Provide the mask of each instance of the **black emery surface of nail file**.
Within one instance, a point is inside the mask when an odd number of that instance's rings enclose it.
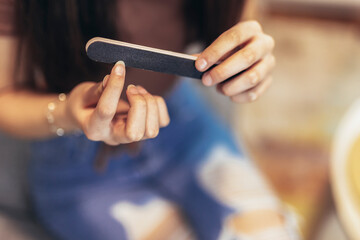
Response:
[[[195,67],[195,60],[180,56],[169,54],[165,51],[160,50],[160,52],[156,51],[158,49],[146,48],[144,49],[132,47],[132,44],[127,44],[131,46],[120,45],[123,43],[112,40],[114,42],[109,42],[104,39],[99,38],[99,40],[90,40],[86,48],[87,54],[89,58],[95,61],[106,63],[115,63],[118,61],[125,61],[126,66],[135,68],[171,74],[192,78],[201,79],[203,73],[198,71]]]

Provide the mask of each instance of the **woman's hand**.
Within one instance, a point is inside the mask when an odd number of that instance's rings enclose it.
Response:
[[[123,62],[118,62],[113,68],[110,75],[105,76],[103,82],[99,83],[84,82],[73,89],[68,98],[67,105],[67,112],[71,117],[73,122],[83,130],[85,134],[90,140],[99,141],[103,141],[110,145],[115,145],[133,142],[156,137],[160,127],[164,127],[168,125],[170,120],[164,99],[158,96],[153,96],[140,86],[129,85],[126,93],[129,103],[120,99],[124,84],[125,74],[125,67]]]
[[[225,95],[230,97],[234,102],[243,103],[256,100],[271,84],[272,79],[270,74],[275,64],[275,59],[272,53],[274,46],[274,41],[272,37],[263,33],[262,29],[259,23],[255,21],[249,21],[245,22],[241,22],[225,32],[200,54],[195,64],[197,69],[202,72],[207,70],[217,63],[220,63],[204,74],[202,80],[204,85],[209,86],[217,85],[217,89]]]

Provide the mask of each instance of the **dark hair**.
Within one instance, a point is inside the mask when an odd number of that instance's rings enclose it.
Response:
[[[119,39],[114,18],[116,9],[115,5],[117,0],[16,0],[16,27],[20,42],[21,56],[26,56],[24,65],[27,87],[39,90],[38,77],[40,73],[46,81],[46,92],[68,92],[83,79],[90,80],[98,79],[109,71],[109,66],[90,61],[86,56],[84,46],[89,39],[96,36]],[[202,41],[208,44],[214,40],[218,35],[235,23],[236,19],[239,15],[245,1],[239,0],[184,0],[184,11],[189,31],[187,40],[191,41],[195,39]]]

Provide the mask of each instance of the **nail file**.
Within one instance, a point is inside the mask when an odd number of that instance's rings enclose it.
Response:
[[[119,61],[124,61],[126,66],[136,68],[158,72],[176,75],[198,79],[201,79],[203,73],[198,71],[195,67],[195,61],[197,57],[185,54],[179,53],[153,48],[143,46],[99,37],[95,37],[88,41],[86,45],[86,50],[88,57],[94,61],[113,64]]]

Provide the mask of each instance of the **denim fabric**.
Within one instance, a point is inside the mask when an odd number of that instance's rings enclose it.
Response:
[[[208,159],[212,149],[217,146],[221,145],[241,160],[242,154],[226,124],[222,122],[188,80],[182,80],[166,99],[171,121],[168,127],[161,129],[157,138],[141,142],[139,150],[135,152],[125,150],[117,152],[111,155],[105,172],[101,173],[94,170],[94,162],[98,155],[101,143],[88,140],[84,135],[71,135],[32,143],[32,157],[29,173],[29,178],[35,211],[42,223],[56,236],[60,239],[78,240],[82,239],[95,240],[130,239],[125,227],[109,213],[110,207],[119,202],[130,202],[136,205],[142,205],[156,198],[160,197],[178,206],[198,239],[218,239],[222,226],[224,218],[231,213],[232,209],[213,197],[206,191],[198,180],[197,173],[200,166]]]

